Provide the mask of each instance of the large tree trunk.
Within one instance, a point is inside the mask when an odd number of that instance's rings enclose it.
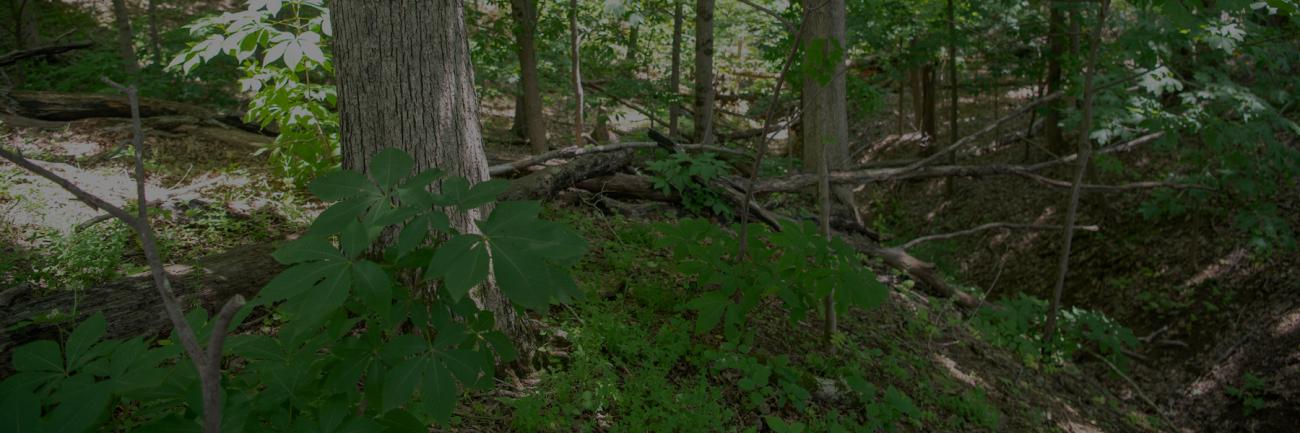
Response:
[[[537,16],[536,0],[511,0],[511,11],[516,24],[515,28],[520,66],[522,96],[516,100],[522,103],[522,110],[516,110],[516,116],[522,115],[522,132],[534,151],[540,153],[548,149],[546,125],[542,105],[536,48]]]
[[[571,75],[571,81],[575,98],[574,127],[573,145],[583,146],[584,122],[584,92],[582,87],[580,45],[580,30],[578,26],[578,0],[570,0],[569,8]]]
[[[488,179],[488,163],[484,153],[476,94],[461,0],[339,0],[333,3],[332,21],[336,33],[335,46],[343,167],[365,172],[371,156],[384,148],[397,147],[413,155],[418,169],[437,168],[475,183]],[[533,333],[528,323],[492,283],[473,289],[471,296],[479,306],[495,314],[497,327],[511,337],[526,352],[530,350]],[[452,226],[463,232],[479,232],[474,222],[486,214],[486,207],[463,213],[451,212]]]
[[[1048,6],[1048,41],[1049,49],[1047,59],[1047,81],[1046,94],[1053,94],[1063,90],[1061,63],[1066,52],[1065,21],[1061,7],[1049,1]],[[1045,108],[1043,132],[1046,148],[1060,156],[1069,153],[1064,144],[1063,132],[1059,125],[1062,117],[1062,102],[1058,100],[1049,103]]]
[[[140,68],[136,57],[133,45],[133,34],[130,21],[129,11],[127,8],[126,0],[113,0],[113,9],[116,29],[118,34],[118,47],[119,55],[122,59],[124,65],[128,71],[134,73]]]
[[[824,82],[812,77],[804,77],[802,93],[802,155],[804,170],[808,172],[820,172],[843,169],[850,165],[847,118],[845,63],[838,59],[829,73],[829,80]],[[824,7],[805,9],[805,26],[808,32],[804,40],[804,49],[809,52],[820,47],[823,51],[821,58],[834,58],[834,50],[842,50],[846,47],[845,16],[845,0],[828,0]],[[851,190],[844,186],[835,186],[834,193],[839,201],[857,212]],[[830,187],[823,193],[829,193]],[[821,200],[830,200],[828,196]]]
[[[713,28],[714,14],[714,0],[696,0],[695,39],[694,106],[693,118],[694,122],[694,137],[698,143],[711,144],[712,127],[715,95],[713,84],[713,66],[714,44]]]
[[[675,0],[674,5],[673,30],[672,41],[670,87],[671,102],[669,108],[669,136],[675,138],[680,137],[679,120],[681,110],[677,98],[680,92],[681,76],[681,68],[683,11],[682,0]]]

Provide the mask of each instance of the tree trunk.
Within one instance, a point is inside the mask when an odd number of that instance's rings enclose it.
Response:
[[[927,156],[937,150],[937,132],[936,105],[937,101],[936,94],[936,69],[933,63],[926,63],[922,68],[920,73],[922,85],[922,133],[927,145],[925,152]]]
[[[637,26],[632,26],[629,32],[627,50],[625,60],[630,63],[635,63],[639,48],[639,25]]]
[[[150,43],[153,60],[154,64],[160,67],[166,65],[163,54],[158,13],[157,8],[157,3],[161,0],[148,0],[147,8]]]
[[[461,0],[337,0],[332,4],[340,123],[340,139],[344,168],[367,172],[371,155],[385,148],[397,147],[413,155],[417,169],[440,168],[450,175],[464,177],[474,184],[488,179],[488,166],[481,133],[478,105]],[[525,354],[532,349],[533,330],[491,280],[470,292],[479,307],[494,313],[497,328],[512,338]],[[479,232],[475,222],[486,215],[486,207],[465,212],[449,212],[453,228],[468,233]]]
[[[683,35],[682,31],[683,19],[683,7],[682,0],[675,0],[674,5],[673,28],[671,56],[670,96],[669,117],[669,136],[675,138],[680,137],[679,120],[681,109],[677,99],[680,91],[681,77],[681,48]]]
[[[911,89],[912,113],[913,127],[918,131],[922,130],[924,125],[924,121],[923,117],[925,104],[923,100],[924,94],[924,86],[920,67],[912,67],[907,72],[907,76]]]
[[[828,73],[830,79],[824,82],[811,77],[804,77],[802,92],[802,154],[804,171],[817,172],[843,169],[851,165],[848,136],[845,67],[843,59],[837,59]],[[842,53],[846,45],[845,19],[845,0],[829,0],[824,7],[807,9],[804,17],[807,36],[804,40],[804,48],[808,54],[817,49],[824,50],[821,58],[836,58],[836,51]],[[860,220],[851,190],[844,186],[835,186],[833,191],[839,202],[854,210],[855,216]]]
[[[957,73],[957,36],[954,0],[948,0],[947,5],[949,40],[948,45],[948,73],[950,84],[949,118],[950,120],[948,145],[954,144],[959,138],[959,112],[958,107],[959,99],[958,90],[959,79]],[[945,192],[948,198],[952,198],[954,194],[954,178],[947,178],[945,182]],[[948,164],[956,164],[956,152],[949,154]]]
[[[694,110],[693,116],[694,124],[694,136],[697,142],[711,145],[712,139],[712,127],[715,95],[713,85],[713,66],[714,44],[713,28],[714,14],[714,0],[696,0],[695,39]]]
[[[1061,8],[1051,1],[1047,2],[1049,10],[1048,17],[1048,42],[1049,48],[1047,60],[1047,81],[1046,94],[1052,94],[1063,90],[1061,63],[1066,52],[1066,40],[1063,35],[1065,23]],[[1045,108],[1043,132],[1046,148],[1059,155],[1069,153],[1065,148],[1063,134],[1060,125],[1063,104],[1058,100],[1048,104]]]
[[[522,129],[534,152],[544,152],[548,149],[547,132],[543,111],[536,48],[537,16],[537,7],[536,0],[511,0],[512,11],[516,24],[516,36],[519,47],[518,51],[521,73],[522,97],[522,113],[517,109],[515,114],[523,116]]]
[[[139,69],[139,65],[134,51],[133,42],[133,34],[130,21],[129,11],[127,8],[126,0],[113,0],[113,8],[116,28],[118,35],[118,51],[125,67],[130,73],[136,73]]]
[[[578,26],[578,0],[570,0],[569,20],[570,28],[571,81],[575,98],[574,129],[573,145],[583,146],[584,120],[584,92],[582,87],[581,74],[580,39],[580,30]]]

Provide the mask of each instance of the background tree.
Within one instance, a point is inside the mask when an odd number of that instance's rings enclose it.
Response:
[[[127,5],[126,0],[113,0],[112,5],[117,34],[118,53],[125,67],[129,72],[133,73],[139,69],[139,64],[134,50],[133,35],[130,12]]]
[[[715,90],[713,86],[714,76],[713,68],[714,54],[714,18],[715,0],[696,0],[694,71],[694,106],[693,118],[694,138],[699,143],[711,143],[713,131]]]
[[[547,136],[547,128],[543,111],[540,80],[537,56],[536,41],[538,13],[536,0],[511,0],[510,2],[515,31],[520,68],[521,96],[517,100],[516,121],[522,128],[525,137],[534,152],[543,152],[548,149]]]

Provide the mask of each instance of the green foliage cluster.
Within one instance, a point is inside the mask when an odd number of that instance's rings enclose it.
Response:
[[[187,27],[195,41],[172,60],[167,69],[190,73],[196,66],[222,58],[233,59],[244,77],[239,80],[241,91],[251,93],[245,120],[265,127],[275,126],[278,135],[269,150],[273,165],[281,175],[300,184],[337,167],[339,161],[338,114],[334,111],[337,95],[332,81],[333,67],[328,38],[333,35],[328,10],[323,0],[249,0],[246,10],[201,18]]]
[[[1242,415],[1246,417],[1250,417],[1255,413],[1271,406],[1270,402],[1265,399],[1263,395],[1267,388],[1267,384],[1263,379],[1251,372],[1247,372],[1242,377],[1242,383],[1241,387],[1229,386],[1225,386],[1225,393],[1234,398],[1240,403],[1242,410]]]
[[[537,202],[500,202],[473,232],[456,230],[442,209],[470,210],[490,205],[504,189],[505,182],[483,182],[471,186],[465,179],[443,177],[438,169],[412,174],[413,160],[403,152],[391,149],[375,154],[367,175],[349,171],[333,172],[311,183],[310,190],[323,200],[336,202],[317,218],[306,235],[279,248],[272,257],[289,267],[273,279],[236,317],[236,324],[259,307],[276,311],[275,335],[243,334],[229,337],[225,349],[240,362],[228,364],[224,374],[225,405],[223,427],[227,431],[421,431],[430,423],[448,424],[460,391],[491,388],[498,362],[510,362],[518,356],[509,338],[494,329],[494,315],[479,309],[466,293],[492,275],[504,294],[518,306],[535,309],[579,296],[566,269],[585,253],[585,241],[561,224],[539,220]],[[197,431],[200,408],[196,372],[171,343],[155,346],[142,340],[102,340],[103,319],[94,317],[78,327],[62,347],[54,341],[37,341],[15,350],[15,368],[21,372],[0,383],[4,398],[0,414],[43,430],[80,432],[103,423],[138,426],[141,431]],[[203,342],[212,327],[202,308],[187,315]],[[430,193],[427,186],[442,179],[440,193]],[[386,232],[395,235],[388,245],[377,243]]]
[[[653,174],[652,179],[654,187],[665,194],[677,194],[681,196],[682,205],[688,210],[696,214],[702,214],[707,211],[728,218],[733,217],[733,212],[729,204],[716,189],[709,185],[712,180],[718,179],[730,171],[725,162],[718,159],[715,153],[707,152],[696,155],[679,152],[670,154],[667,158],[648,162],[647,167]]]
[[[1118,366],[1123,366],[1127,360],[1125,353],[1137,347],[1138,341],[1130,330],[1102,313],[1076,307],[1058,312],[1057,331],[1052,341],[1046,341],[1042,331],[1047,313],[1047,302],[1027,295],[1001,300],[988,307],[981,308],[972,325],[988,341],[1016,353],[1027,363],[1036,365],[1069,359],[1080,350],[1092,350],[1114,362]]]

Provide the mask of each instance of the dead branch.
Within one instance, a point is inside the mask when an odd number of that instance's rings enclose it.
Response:
[[[926,242],[944,240],[976,234],[985,231],[997,229],[1045,230],[1061,230],[1063,226],[1057,225],[1029,224],[1004,222],[986,223],[985,224],[969,229],[953,232],[919,237],[899,245],[901,249],[909,249]],[[1076,226],[1076,230],[1081,230],[1094,232],[1099,231],[1099,227],[1094,225],[1088,226]]]
[[[660,147],[654,142],[626,142],[622,143],[584,147],[571,146],[512,162],[490,166],[489,171],[490,175],[495,177],[500,176],[524,169],[535,165],[539,165],[551,160],[569,158],[586,155],[614,152],[636,149]],[[740,156],[749,156],[745,151],[718,146],[693,144],[680,144],[679,147],[686,150],[696,150],[732,154]]]
[[[87,41],[77,42],[39,47],[22,50],[16,50],[0,56],[0,67],[9,66],[25,59],[33,57],[55,55],[70,51],[91,47],[94,43]]]

